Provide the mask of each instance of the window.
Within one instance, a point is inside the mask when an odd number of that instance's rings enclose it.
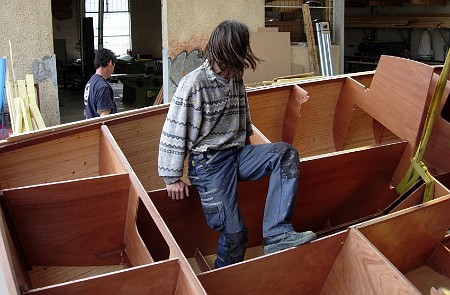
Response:
[[[130,19],[129,4],[129,0],[102,0],[104,3],[103,36],[103,47],[110,49],[117,55],[121,55],[126,54],[127,50],[131,48]],[[98,26],[99,4],[99,0],[85,0],[85,17],[93,17],[94,35],[94,43],[95,49],[98,49]]]
[[[278,27],[278,32],[290,32],[291,42],[306,42],[306,36],[303,19],[302,4],[309,4],[312,23],[315,29],[314,21],[324,21],[329,22],[330,28],[332,25],[333,0],[318,0],[314,1],[292,0],[265,0],[265,27]]]

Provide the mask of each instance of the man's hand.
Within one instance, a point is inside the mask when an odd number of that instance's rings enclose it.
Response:
[[[169,197],[174,200],[179,200],[184,199],[185,196],[189,197],[189,192],[187,184],[182,181],[183,180],[178,180],[178,181],[172,184],[166,185],[167,192]]]

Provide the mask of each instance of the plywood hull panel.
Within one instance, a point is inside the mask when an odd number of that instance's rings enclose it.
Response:
[[[308,244],[269,255],[262,255],[262,225],[269,178],[239,183],[238,192],[240,210],[249,233],[248,254],[245,261],[222,269],[212,270],[208,261],[214,260],[218,235],[207,226],[196,189],[190,185],[191,197],[180,202],[168,199],[164,184],[157,174],[157,157],[160,133],[168,110],[168,104],[55,127],[12,138],[0,144],[1,233],[0,256],[5,288],[9,294],[345,294],[417,294],[432,287],[416,280],[412,273],[425,269],[434,276],[449,281],[450,257],[448,238],[450,202],[450,151],[447,147],[450,130],[447,118],[439,116],[424,160],[436,179],[433,200],[422,205],[423,184],[419,182],[408,192],[401,196],[396,193],[395,186],[406,170],[418,143],[439,71],[426,65],[393,57],[383,56],[378,71],[315,79],[249,89],[248,96],[255,133],[251,139],[252,145],[280,141],[289,142],[299,150],[301,157],[298,196],[292,222],[297,231],[314,230],[320,238]],[[34,286],[30,276],[35,269],[102,266],[105,271],[81,278],[67,277]],[[449,89],[447,89],[441,108],[445,108]]]

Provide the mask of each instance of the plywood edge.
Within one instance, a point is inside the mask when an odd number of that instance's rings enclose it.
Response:
[[[251,145],[263,144],[270,143],[270,141],[257,127],[253,125],[252,127],[253,129],[253,135],[250,136],[249,140]]]
[[[26,274],[26,272],[21,270],[19,265],[16,266],[20,269],[14,269],[14,265],[13,258],[15,258],[17,263],[17,256],[15,250],[10,248],[14,245],[9,244],[13,242],[10,238],[3,212],[0,212],[0,279],[0,285],[2,286],[2,290],[6,290],[7,294],[19,294],[19,284],[21,285],[30,286],[29,279]],[[19,272],[20,279],[16,276],[16,272]]]
[[[329,153],[325,153],[318,155],[300,158],[301,162],[311,161],[314,160],[318,159],[331,157],[336,156],[349,154],[353,153],[362,152],[369,150],[398,148],[402,150],[406,147],[407,143],[406,141],[401,141],[397,142],[383,144],[379,144],[366,147],[361,147],[355,148],[339,151]]]
[[[103,125],[101,128],[99,154],[99,172],[101,175],[115,173],[122,173],[127,172],[126,168],[130,164],[126,161],[124,161],[125,158],[117,143],[114,139],[112,135],[107,126]]]

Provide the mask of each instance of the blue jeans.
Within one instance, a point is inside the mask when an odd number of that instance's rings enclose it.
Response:
[[[247,241],[247,231],[237,205],[237,181],[254,180],[270,174],[269,187],[265,205],[263,225],[263,238],[294,230],[290,222],[295,205],[299,171],[299,156],[297,150],[287,143],[280,142],[260,145],[247,145],[242,148],[232,148],[220,151],[214,151],[197,154],[191,153],[189,157],[189,169],[188,176],[192,184],[196,187],[201,199],[203,210],[208,224],[212,229],[221,232],[218,243],[217,256],[215,263],[216,268],[239,262],[243,260],[245,254]]]

